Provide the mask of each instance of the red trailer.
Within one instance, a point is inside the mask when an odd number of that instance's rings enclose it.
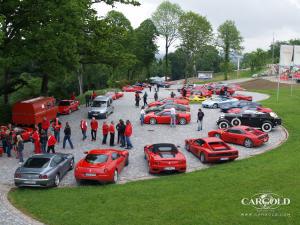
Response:
[[[55,98],[51,97],[38,97],[36,98],[19,102],[15,103],[12,109],[12,121],[14,125],[31,126],[38,125],[42,122],[44,117],[46,117],[50,121],[55,119],[57,115],[58,111],[58,107],[55,105],[56,101]]]

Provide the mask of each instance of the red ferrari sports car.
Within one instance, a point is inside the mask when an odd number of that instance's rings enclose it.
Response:
[[[227,160],[231,161],[237,158],[238,158],[238,151],[234,148],[226,144],[225,142],[218,138],[213,137],[209,137],[207,138],[189,139],[185,140],[185,144],[186,150],[191,152],[198,157],[202,163],[221,161],[223,161]]]
[[[160,144],[146,145],[144,148],[145,159],[148,161],[149,173],[160,173],[166,171],[170,171],[185,172],[186,170],[186,159],[184,155],[178,149],[174,144],[164,143],[158,143]]]
[[[28,127],[13,127],[13,138],[17,138],[15,137],[20,134],[24,142],[26,142],[30,141],[32,133],[33,133],[33,129]],[[5,134],[8,129],[6,126],[1,126],[0,129],[0,139],[2,139],[5,135]]]
[[[185,105],[189,105],[189,100],[188,100],[184,98],[180,97],[181,98],[166,98],[158,101],[152,102],[148,104],[148,107],[159,106],[163,105],[167,103],[171,103]]]
[[[58,110],[59,114],[69,114],[79,109],[80,105],[79,101],[75,100],[61,100],[58,105]]]
[[[122,88],[123,93],[124,92],[131,92],[142,91],[144,88],[140,86],[132,86],[128,85]]]
[[[231,143],[242,145],[248,148],[261,146],[263,144],[269,140],[269,138],[268,134],[264,132],[254,128],[246,126],[236,126],[231,128],[223,129],[213,130],[208,133],[209,138],[210,137],[216,137],[226,142]]]
[[[144,123],[153,125],[156,124],[170,124],[171,120],[171,114],[169,109],[166,109],[166,110],[159,112],[151,112],[145,115],[144,119]],[[184,125],[190,122],[191,118],[191,117],[190,113],[186,112],[176,112],[176,123],[182,125]]]
[[[243,111],[248,110],[252,111],[256,111],[264,113],[268,113],[272,112],[272,109],[271,108],[267,108],[259,106],[254,107],[256,108],[243,107],[245,108],[233,108],[228,110],[227,112],[229,113],[233,113],[237,114],[242,112]]]
[[[240,94],[236,94],[236,93],[231,96],[231,97],[235,98],[239,100],[253,101],[251,100],[253,99],[252,96],[248,96]]]
[[[77,163],[74,172],[75,177],[78,182],[82,180],[95,180],[101,182],[111,182],[116,183],[119,179],[119,175],[125,166],[127,166],[129,162],[129,155],[128,151],[123,151],[112,149],[95,149],[97,150],[92,150],[85,152],[86,156]]]
[[[116,100],[122,97],[123,97],[124,93],[123,95],[123,92],[108,92],[107,91],[106,96],[110,96],[113,100]]]

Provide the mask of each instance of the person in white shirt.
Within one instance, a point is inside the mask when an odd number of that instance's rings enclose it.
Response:
[[[142,127],[144,123],[144,117],[146,113],[145,114],[144,106],[142,106],[140,114],[140,119]]]
[[[175,128],[176,124],[176,111],[174,107],[173,106],[170,110],[171,117],[170,126],[173,127],[174,126]]]

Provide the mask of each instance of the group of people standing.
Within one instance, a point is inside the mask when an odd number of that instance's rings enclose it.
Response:
[[[115,133],[117,133],[117,144],[120,144],[120,147],[124,148],[129,149],[133,148],[131,141],[132,131],[132,125],[130,121],[128,120],[127,119],[125,123],[121,118],[118,123],[115,125],[114,121],[111,121],[109,124],[105,121],[103,122],[102,127],[102,143],[103,145],[107,144],[108,134],[109,136],[109,145],[111,146],[115,146]],[[90,123],[91,135],[91,141],[96,141],[97,137],[97,133],[99,126],[99,124],[97,120],[93,117]],[[82,119],[80,123],[80,127],[82,132],[82,141],[86,140],[87,136],[88,124],[86,120]]]

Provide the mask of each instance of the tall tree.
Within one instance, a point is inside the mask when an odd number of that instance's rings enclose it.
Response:
[[[168,55],[169,47],[177,40],[179,35],[178,31],[178,27],[180,18],[183,13],[183,11],[179,5],[178,4],[174,4],[168,1],[164,1],[164,2],[160,4],[156,10],[152,15],[152,20],[154,23],[159,33],[165,40],[165,64],[166,70],[165,72],[167,73],[168,69]],[[167,76],[168,74],[164,74]]]
[[[135,29],[134,33],[135,39],[133,49],[134,47],[134,52],[142,67],[146,69],[147,76],[149,79],[150,75],[150,67],[154,61],[155,59],[155,55],[157,51],[157,46],[155,43],[158,33],[156,28],[151,19],[145,19],[147,20],[143,21],[137,29]]]
[[[187,68],[191,68],[193,71],[185,71],[191,73],[196,74],[196,56],[200,54],[205,46],[208,45],[212,38],[212,29],[211,25],[208,20],[204,17],[196,13],[192,12],[188,12],[183,14],[180,18],[179,25],[179,32],[181,41],[181,45],[183,49],[188,57],[188,64]]]
[[[234,21],[226,20],[223,24],[218,27],[218,42],[219,46],[223,49],[224,57],[224,64],[225,68],[224,69],[224,79],[227,80],[228,78],[228,70],[230,59],[230,52],[233,51],[239,51],[242,49],[241,44],[243,40],[239,31],[235,25]]]

